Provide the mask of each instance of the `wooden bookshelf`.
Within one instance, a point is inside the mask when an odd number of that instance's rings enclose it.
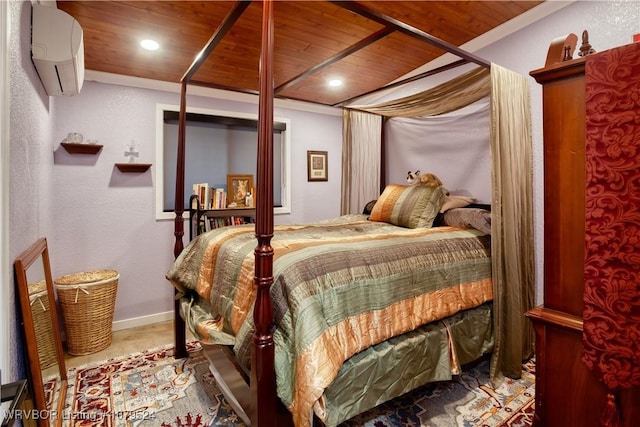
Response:
[[[245,224],[252,223],[255,221],[256,211],[255,207],[222,208],[220,209],[199,209],[200,204],[198,196],[192,195],[189,202],[190,210],[189,208],[190,240],[197,236],[201,231],[200,225],[201,221],[208,221],[218,219],[229,220],[233,218],[242,218]],[[227,224],[229,227],[237,224]]]

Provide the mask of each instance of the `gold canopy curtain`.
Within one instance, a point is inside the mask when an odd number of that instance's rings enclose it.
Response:
[[[365,204],[379,196],[380,186],[381,138],[382,116],[360,111],[343,109],[343,142],[342,165],[341,215],[356,213],[361,213]]]
[[[492,357],[491,376],[496,380],[503,374],[510,377],[520,377],[522,361],[533,353],[533,330],[523,314],[534,305],[534,252],[533,229],[531,137],[529,85],[525,77],[493,64],[490,69],[476,68],[450,81],[423,92],[399,99],[374,105],[355,105],[348,108],[389,117],[410,117],[439,115],[460,109],[486,96],[491,96],[491,126],[490,139],[492,166],[492,243],[495,345]],[[352,113],[345,112],[343,132],[343,168],[361,165],[364,170],[343,172],[343,181],[371,171],[371,166],[357,159],[369,156],[364,149],[359,151],[353,143],[354,136],[360,132],[380,135],[382,123],[373,130],[350,120]],[[351,198],[350,190],[352,182],[343,183],[342,202]],[[380,193],[375,191],[369,199],[375,199]]]

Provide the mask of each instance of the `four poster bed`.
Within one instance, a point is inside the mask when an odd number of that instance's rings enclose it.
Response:
[[[234,408],[252,425],[283,425],[278,419],[280,401],[288,407],[296,427],[313,424],[313,414],[326,425],[334,425],[425,383],[449,379],[464,365],[492,351],[491,375],[498,382],[502,375],[519,377],[522,360],[532,353],[532,333],[522,314],[533,306],[533,245],[531,209],[530,129],[528,119],[528,88],[523,78],[452,47],[453,52],[482,66],[453,80],[454,92],[445,85],[391,105],[357,106],[357,110],[345,110],[345,151],[351,155],[342,162],[347,165],[359,155],[349,143],[358,127],[350,120],[357,114],[400,115],[429,115],[460,108],[488,95],[492,100],[492,206],[490,211],[455,209],[438,216],[448,193],[443,186],[388,186],[365,201],[351,195],[349,179],[343,178],[343,198],[361,207],[372,198],[378,198],[370,213],[348,215],[311,224],[277,226],[273,224],[272,150],[273,118],[273,28],[272,3],[264,2],[260,85],[256,225],[225,227],[201,235],[183,248],[184,155],[187,84],[192,71],[186,73],[182,86],[176,185],[175,262],[167,276],[176,289],[176,357],[186,357],[184,319],[203,344],[214,366],[213,371]],[[455,102],[441,109],[433,107],[444,94]],[[229,366],[249,383],[235,384]],[[233,396],[235,388],[250,396]],[[410,101],[411,109],[396,106]],[[442,217],[442,226],[431,226]]]

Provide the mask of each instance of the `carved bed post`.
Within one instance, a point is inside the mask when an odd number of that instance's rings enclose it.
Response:
[[[175,215],[174,234],[176,238],[174,249],[175,258],[183,251],[184,219],[183,221],[184,205],[185,150],[186,118],[186,100],[187,84],[229,30],[248,6],[250,2],[244,1],[238,1],[230,11],[218,29],[213,35],[182,77],[179,120],[177,162],[176,170]],[[179,301],[177,297],[174,306],[174,330],[175,344],[174,357],[179,358],[187,357],[185,322],[179,312]]]
[[[255,251],[255,271],[254,282],[257,288],[257,293],[254,311],[255,331],[253,341],[252,363],[250,384],[251,394],[251,426],[275,427],[277,402],[274,363],[274,347],[272,331],[273,316],[270,289],[273,282],[273,249],[270,243],[273,235],[273,80],[273,7],[272,0],[264,0],[263,5],[261,57],[260,62],[259,112],[257,182],[256,235],[258,242]]]
[[[183,249],[184,221],[183,217],[184,207],[184,186],[185,164],[185,141],[186,119],[186,99],[187,83],[183,80],[181,88],[177,156],[176,179],[174,232],[175,237],[174,252],[176,259]],[[175,344],[174,353],[175,358],[183,358],[187,356],[186,346],[185,323],[179,312],[180,308],[180,302],[178,298],[174,299],[174,340]]]

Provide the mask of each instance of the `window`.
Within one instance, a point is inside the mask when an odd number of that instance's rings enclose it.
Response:
[[[257,161],[257,116],[248,114],[192,108],[187,108],[187,117],[185,155],[185,198],[184,202],[185,216],[188,215],[188,200],[191,195],[193,183],[207,182],[211,187],[226,188],[226,174],[256,175]],[[156,189],[156,219],[174,219],[174,215],[178,122],[179,106],[158,105],[156,120],[156,162],[157,166]],[[274,123],[274,210],[276,214],[290,212],[290,119],[275,118]]]

